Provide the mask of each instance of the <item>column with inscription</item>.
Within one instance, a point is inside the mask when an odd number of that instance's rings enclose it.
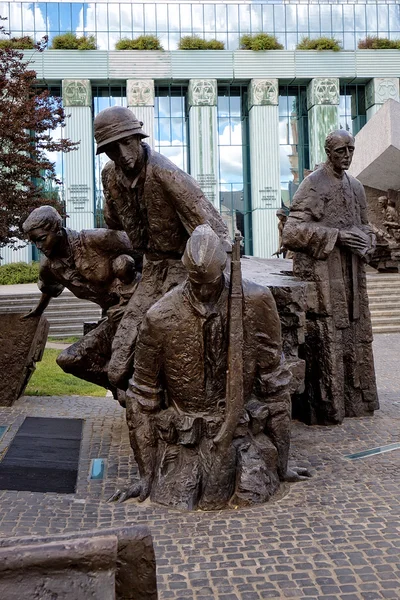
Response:
[[[62,81],[62,96],[66,114],[71,116],[66,120],[65,135],[73,141],[80,141],[77,151],[68,152],[64,157],[65,165],[65,190],[66,212],[69,217],[67,221],[67,227],[77,230],[94,228],[94,209],[95,201],[94,178],[94,147],[92,123],[91,98],[91,85],[90,80],[67,80]]]
[[[278,245],[278,235],[276,211],[281,205],[280,181],[279,144],[278,83],[278,79],[252,79],[249,86],[249,131],[252,222],[253,255],[264,258],[270,258],[277,249]]]
[[[143,122],[143,129],[150,137],[143,140],[153,148],[154,148],[154,107],[155,97],[154,80],[150,79],[131,79],[127,81],[127,105],[139,120]]]
[[[191,79],[189,83],[189,124],[190,154],[190,173],[197,180],[206,196],[219,211],[220,209],[218,175],[218,138],[217,115],[217,81],[213,79]]]
[[[365,91],[366,112],[367,120],[368,120],[376,113],[387,100],[392,99],[399,102],[399,78],[373,78],[367,83]]]
[[[316,165],[326,160],[326,156],[324,148],[325,144],[325,140],[328,133],[339,128],[339,79],[335,78],[326,78],[318,77],[311,80],[308,86],[307,91],[308,124],[309,134],[310,162],[310,168],[314,169]]]

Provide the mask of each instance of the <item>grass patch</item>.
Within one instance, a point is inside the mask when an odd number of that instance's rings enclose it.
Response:
[[[71,395],[104,397],[107,391],[103,388],[75,377],[73,375],[67,374],[57,365],[56,359],[60,352],[59,350],[46,348],[44,352],[43,358],[41,362],[37,363],[36,369],[25,391],[25,395],[30,396],[71,396]]]
[[[56,337],[48,336],[47,341],[53,343],[68,344],[72,344],[80,340],[82,336],[72,336],[60,338]]]

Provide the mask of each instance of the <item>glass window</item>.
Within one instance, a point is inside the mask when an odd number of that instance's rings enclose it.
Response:
[[[366,10],[367,28],[369,32],[377,32],[378,27],[377,10],[377,5],[366,4]]]
[[[180,29],[180,18],[179,5],[175,5],[169,4],[168,7],[168,27],[169,31],[179,31]]]
[[[263,31],[269,33],[274,33],[275,29],[274,28],[274,6],[272,5],[262,4],[262,9]]]
[[[186,89],[180,86],[169,86],[167,87],[155,86],[155,150],[166,156],[179,167],[187,172],[188,168],[188,153],[187,130],[187,122],[185,104]]]
[[[273,8],[274,8],[274,31],[275,33],[280,32],[284,32],[285,30],[285,6],[283,5],[279,5],[275,4]]]
[[[118,3],[117,5],[113,4],[108,4],[108,30],[112,32],[121,32],[120,11],[120,6]]]
[[[196,32],[200,32],[200,33],[204,32],[204,24],[203,5],[192,5],[192,23],[193,31]]]
[[[181,4],[180,7],[180,21],[181,31],[185,33],[191,33],[192,31],[192,18],[191,5],[189,4]]]
[[[340,86],[339,122],[340,128],[344,129],[355,135],[356,135],[366,122],[365,93],[365,86],[360,84],[358,85],[352,84],[350,85],[344,85]]]
[[[132,17],[132,4],[120,4],[120,14],[121,32],[132,32],[132,24],[133,26]]]
[[[300,182],[304,176],[304,170],[309,168],[308,129],[308,118],[306,104],[306,86],[281,86],[279,92],[279,132],[280,154],[280,176],[282,203],[289,207]]]
[[[224,5],[217,4],[216,6],[215,4],[215,28],[217,32],[225,32],[227,28],[227,15],[226,11],[227,7]]]
[[[218,105],[217,110],[219,141],[219,175],[220,197],[220,211],[232,235],[236,229],[240,231],[245,239],[246,252],[251,253],[251,213],[249,205],[248,186],[244,157],[248,155],[244,132],[247,127],[247,115],[243,114],[241,107],[246,105],[247,86],[223,86],[218,89]]]
[[[310,5],[309,8],[309,28],[310,32],[314,33],[319,33],[320,29],[320,18],[319,5]]]
[[[257,32],[262,31],[262,6],[260,5],[256,5],[252,4],[254,5],[250,5],[251,13],[251,31],[253,32]]]
[[[237,4],[227,5],[228,17],[228,31],[232,32],[236,32],[239,31],[239,23],[238,6]]]
[[[307,34],[308,32],[308,5],[298,5],[297,8],[297,19],[298,19],[297,23],[298,31],[301,35],[302,38],[302,36]]]
[[[379,4],[377,5],[378,19],[378,31],[381,37],[385,37],[386,34],[389,28],[388,17],[388,6]]]
[[[250,6],[248,5],[239,5],[239,29],[241,33],[247,33],[251,31],[250,24]]]
[[[147,33],[151,31],[156,31],[156,14],[155,5],[149,4],[145,4],[144,6],[145,20],[145,32]]]
[[[204,7],[204,30],[208,30],[209,31],[214,30],[215,32],[216,24],[216,6],[214,5],[209,5],[205,4]]]
[[[94,115],[97,115],[101,110],[115,105],[126,106],[126,90],[125,86],[92,86],[93,108]],[[96,227],[104,227],[103,216],[103,190],[101,178],[101,171],[109,159],[103,152],[102,154],[95,156],[95,221]]]
[[[366,29],[366,18],[365,5],[356,5],[355,8],[355,31],[360,32],[364,32]]]
[[[167,5],[165,4],[157,4],[156,7],[156,20],[157,32],[164,32],[168,31],[168,16]]]
[[[332,5],[331,10],[332,8],[332,27],[333,31],[343,32],[343,7],[340,5]]]
[[[132,4],[133,29],[134,32],[139,32],[143,33],[145,28],[144,23],[144,5],[140,4]]]

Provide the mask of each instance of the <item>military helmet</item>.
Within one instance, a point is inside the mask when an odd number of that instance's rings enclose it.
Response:
[[[208,223],[197,226],[187,242],[182,261],[188,272],[191,279],[206,283],[213,281],[220,277],[225,267],[227,260],[227,255],[222,246],[220,239]]]
[[[102,153],[106,145],[132,135],[137,135],[143,138],[150,137],[142,130],[143,122],[139,121],[130,109],[120,106],[114,106],[103,110],[94,118],[94,134],[97,145],[96,155]]]

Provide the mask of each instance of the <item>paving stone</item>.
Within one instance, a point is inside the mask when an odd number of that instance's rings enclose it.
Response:
[[[400,334],[381,334],[373,341],[381,408],[373,418],[346,419],[341,426],[312,428],[295,421],[292,426],[291,463],[308,467],[314,475],[309,481],[286,485],[281,497],[264,505],[241,510],[186,513],[132,500],[120,505],[106,503],[107,498],[117,489],[137,476],[137,467],[131,454],[124,412],[112,398],[21,398],[11,408],[0,408],[0,425],[10,425],[0,444],[0,456],[10,444],[25,416],[84,418],[85,422],[76,494],[66,495],[0,491],[0,536],[45,534],[140,523],[150,526],[155,545],[160,600],[249,600],[266,598],[313,600],[400,600],[400,450],[355,461],[344,460],[344,455],[400,440]],[[107,460],[106,480],[88,481],[90,460],[99,457]]]

